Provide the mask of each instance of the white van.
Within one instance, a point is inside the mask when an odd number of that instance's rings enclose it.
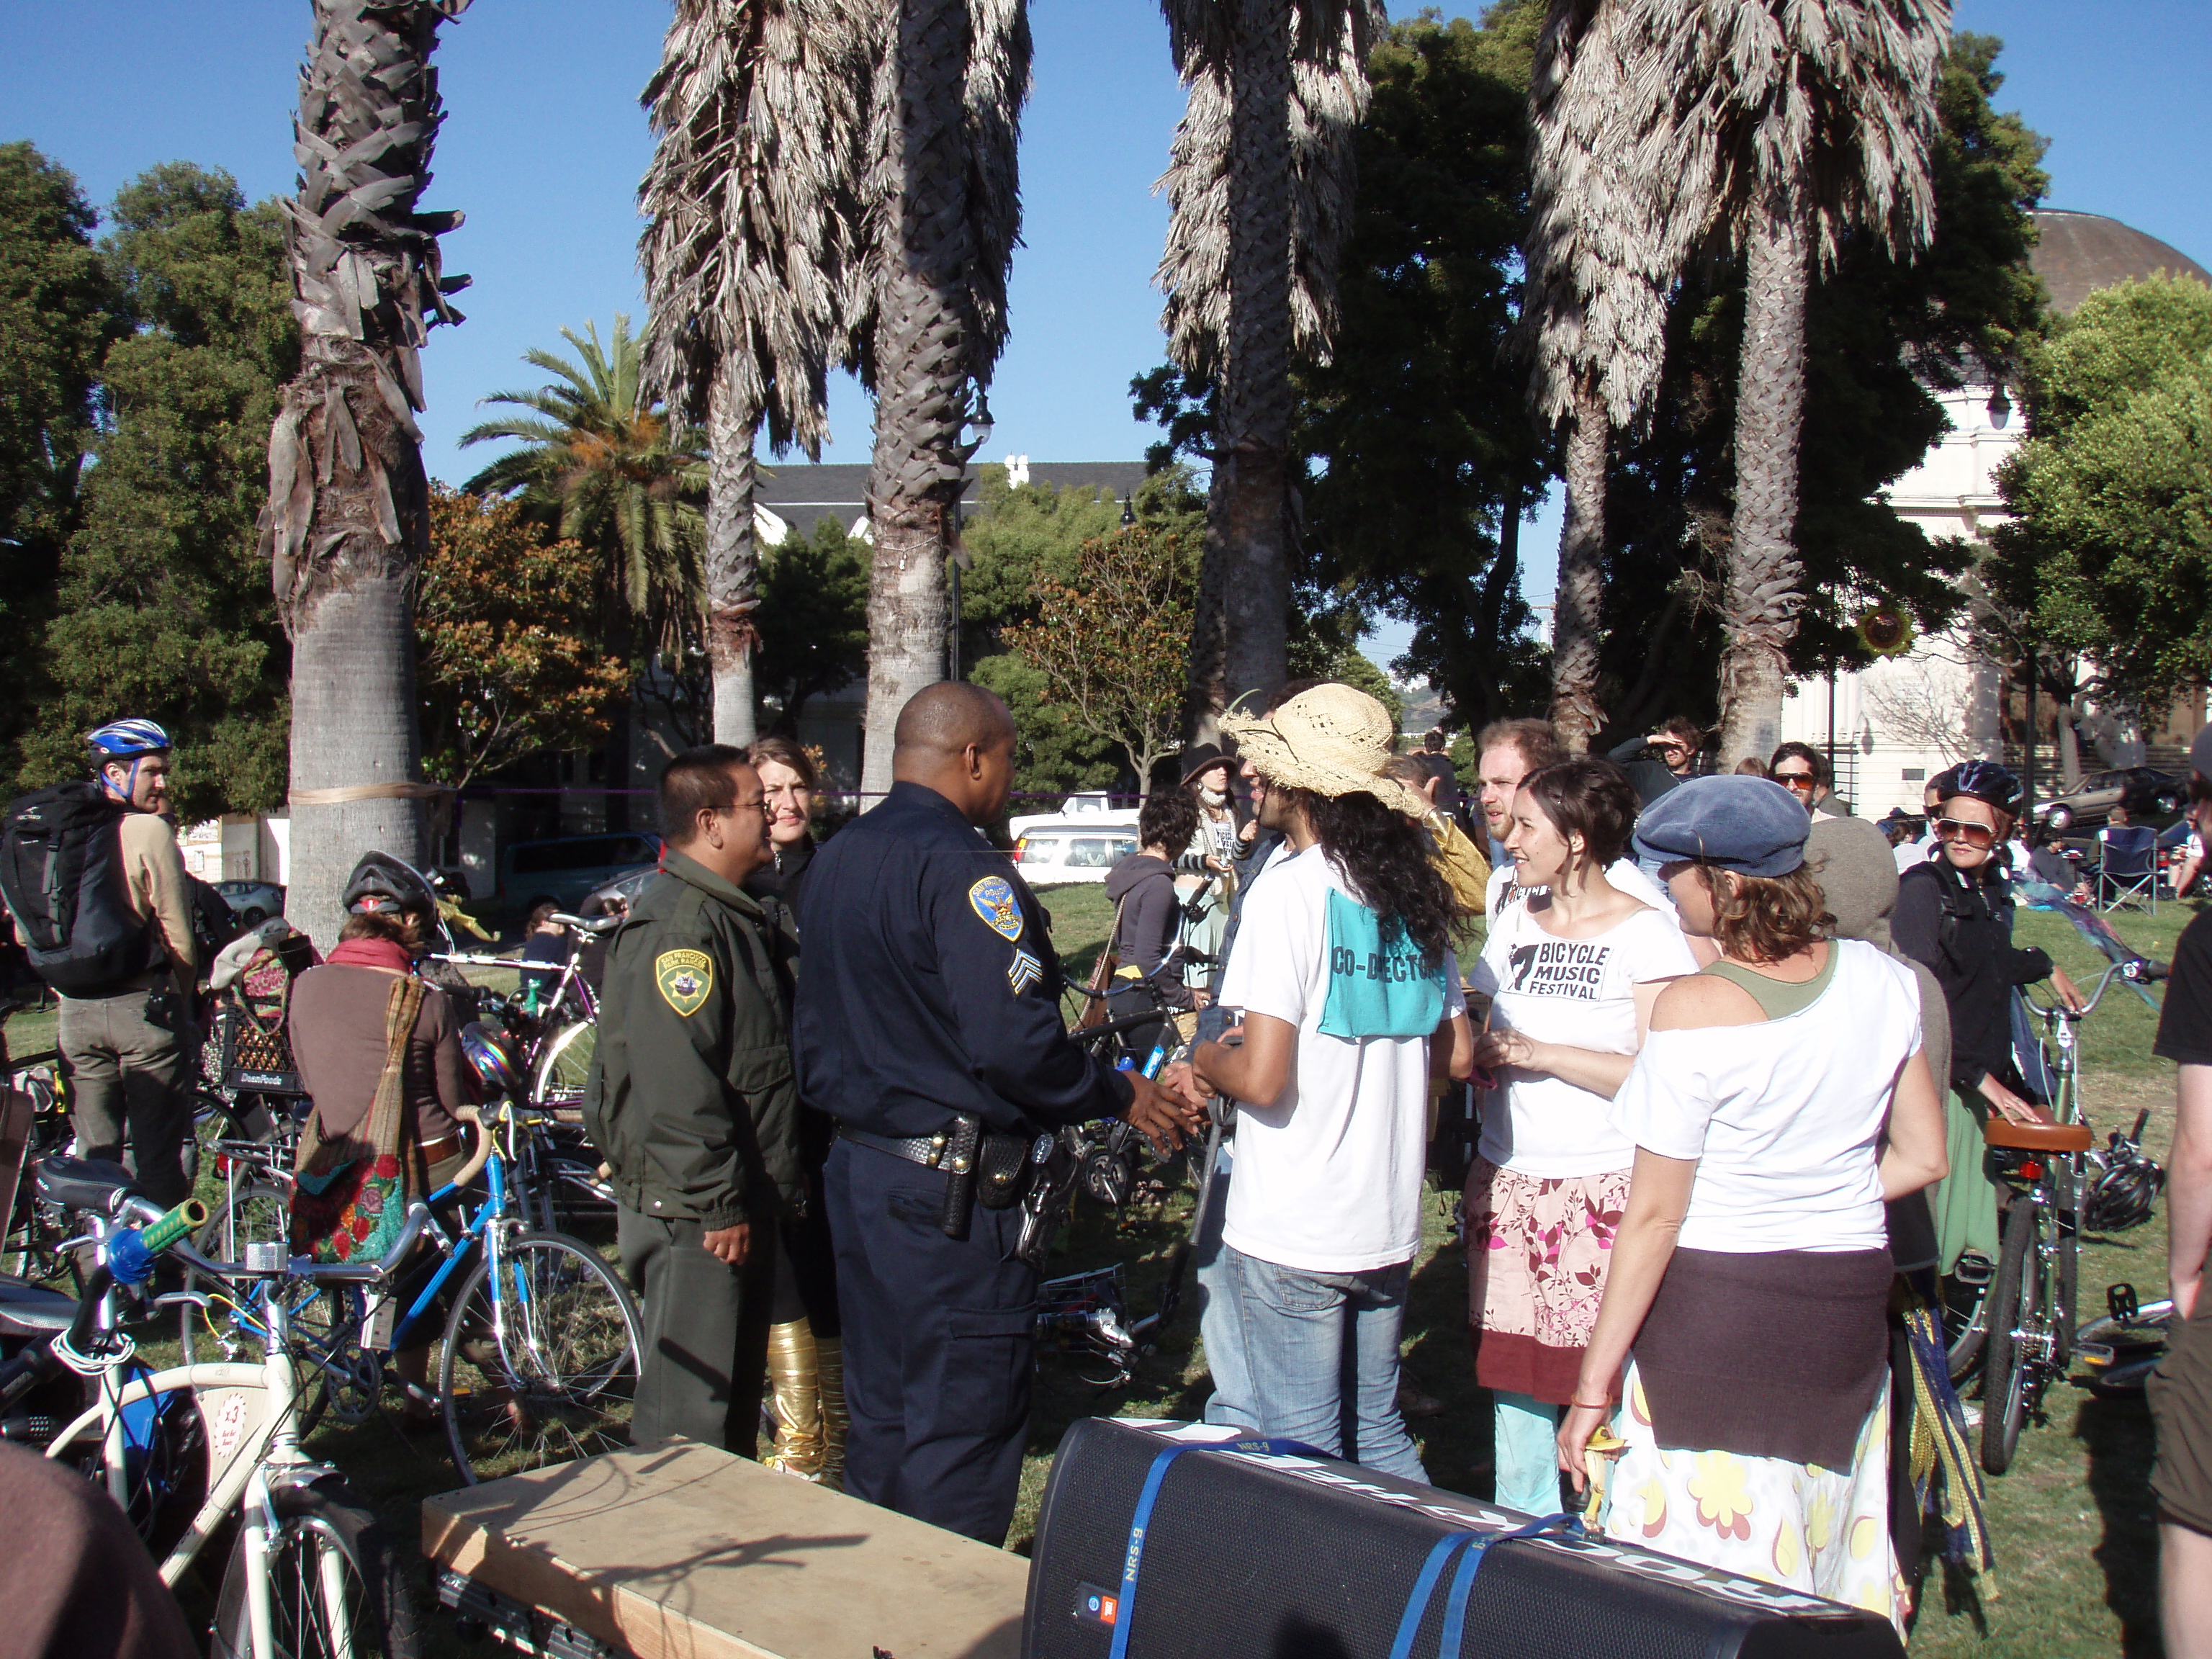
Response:
[[[1088,815],[1071,817],[1050,817],[1024,820],[1028,826],[1018,834],[1014,858],[1023,877],[1032,887],[1089,882],[1103,883],[1113,866],[1138,852],[1138,832],[1133,822],[1125,824]]]

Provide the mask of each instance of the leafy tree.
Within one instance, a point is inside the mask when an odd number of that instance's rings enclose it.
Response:
[[[2094,659],[2106,697],[2147,702],[2212,676],[2212,290],[2198,281],[2160,276],[2096,291],[2027,359],[2029,438],[2001,470],[1999,485],[2014,519],[1995,532],[1988,577],[1998,598],[2020,617],[2021,634],[2045,653]]]
[[[1149,793],[1154,765],[1179,749],[1180,714],[1189,648],[1191,608],[1196,592],[1195,570],[1181,538],[1135,528],[1084,543],[1069,580],[1042,574],[1031,587],[1037,618],[1006,629],[1006,641],[1042,679],[1042,708],[1050,718],[1119,747],[1127,757],[1141,794]]]
[[[112,343],[129,331],[125,302],[92,242],[96,217],[71,176],[26,143],[0,144],[0,626],[5,627],[19,685],[63,550],[76,525],[80,473],[96,428],[98,367]],[[15,736],[20,709],[0,715],[0,740]]]
[[[699,609],[702,590],[698,568],[704,473],[700,434],[672,419],[645,386],[640,344],[625,314],[617,313],[609,340],[603,346],[592,321],[582,337],[563,328],[574,360],[538,348],[525,353],[524,361],[556,378],[536,391],[499,391],[481,400],[530,412],[483,421],[462,435],[463,447],[505,440],[518,443],[465,483],[465,492],[485,496],[516,495],[562,538],[580,541],[601,560],[606,590],[626,602],[633,618],[666,631],[677,619]]]
[[[807,698],[836,690],[866,672],[868,640],[866,610],[870,571],[869,545],[850,536],[833,516],[817,520],[811,538],[789,537],[762,555],[760,573],[761,628],[753,665],[753,681],[764,702],[774,705],[775,726],[792,731]]]
[[[179,742],[173,797],[187,818],[275,808],[286,798],[289,650],[257,545],[257,520],[266,493],[268,434],[279,388],[297,367],[300,334],[289,310],[281,218],[273,204],[249,209],[229,174],[175,162],[152,168],[119,191],[102,250],[139,331],[110,348],[100,368],[111,422],[83,482],[82,522],[58,566],[56,613],[45,629],[31,728],[23,739],[25,782],[44,782],[82,769],[84,731],[125,714],[158,719]]]
[[[998,692],[1007,702],[1018,726],[1018,787],[1038,794],[1113,786],[1121,775],[1115,744],[1062,720],[1045,708],[1046,680],[1024,655],[1010,648],[1006,631],[1037,618],[1035,587],[1042,577],[1068,583],[1077,579],[1082,547],[1091,539],[1115,535],[1121,528],[1121,505],[1103,491],[1080,487],[1009,486],[1003,466],[982,467],[978,510],[965,525],[963,539],[970,565],[961,575],[961,663],[966,677]],[[1139,526],[1194,544],[1204,526],[1204,505],[1186,469],[1171,464],[1136,491],[1132,505]]]
[[[599,609],[597,559],[577,541],[552,540],[512,501],[490,501],[433,485],[430,504],[432,544],[418,590],[415,619],[426,772],[457,787],[544,751],[590,748],[602,740],[629,696],[630,666],[597,650],[592,638]]]

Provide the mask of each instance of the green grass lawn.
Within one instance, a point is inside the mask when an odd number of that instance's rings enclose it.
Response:
[[[2123,1653],[2136,1659],[2160,1652],[2154,1608],[2156,1547],[2147,1484],[2152,1448],[2148,1417],[2140,1402],[2100,1401],[2079,1376],[2050,1392],[2044,1419],[2028,1429],[2011,1473],[1989,1482],[1989,1505],[1997,1560],[1995,1590],[1975,1595],[1930,1576],[1911,1646],[1916,1655],[2033,1656],[2037,1659]],[[1455,1194],[1434,1192],[1427,1201],[1424,1247],[1413,1279],[1406,1349],[1407,1373],[1446,1410],[1412,1425],[1433,1482],[1480,1497],[1490,1492],[1490,1400],[1474,1382],[1466,1334],[1463,1256],[1449,1231]],[[1027,1551],[1054,1449],[1069,1424],[1089,1414],[1200,1415],[1209,1387],[1194,1318],[1187,1310],[1125,1391],[1103,1391],[1085,1382],[1078,1361],[1053,1355],[1041,1363],[1031,1442],[1010,1547]],[[2117,985],[2084,1031],[2085,1103],[2099,1131],[2128,1124],[2139,1107],[2152,1112],[2145,1145],[2163,1158],[2172,1135],[2172,1066],[2150,1054],[2156,1016],[2132,990]],[[1165,1190],[1115,1218],[1085,1202],[1050,1265],[1054,1275],[1123,1262],[1132,1317],[1152,1311],[1166,1256],[1187,1228],[1193,1194],[1181,1163],[1162,1171]],[[441,1438],[406,1437],[385,1422],[322,1428],[309,1449],[340,1466],[398,1537],[419,1536],[419,1501],[456,1484]],[[2080,1291],[2085,1316],[2101,1310],[2106,1285],[2127,1279],[2148,1299],[2164,1292],[2163,1216],[2124,1235],[2084,1239]],[[1070,978],[1087,974],[1111,921],[1102,886],[1069,886],[1040,894]],[[2043,946],[2085,983],[2103,962],[2059,918],[2022,912],[2018,937]],[[2157,919],[2125,916],[2116,926],[2138,948],[2165,958],[2190,909],[2163,906]],[[17,1014],[5,1030],[12,1053],[52,1046],[52,1014]],[[440,1616],[430,1620],[432,1653],[469,1654]],[[147,1345],[157,1363],[175,1349],[166,1340]]]

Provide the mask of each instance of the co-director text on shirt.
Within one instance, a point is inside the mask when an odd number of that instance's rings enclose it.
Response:
[[[1180,1145],[1197,1111],[1135,1073],[1117,1073],[1072,1042],[1059,1012],[1063,982],[1043,911],[1008,859],[978,833],[1003,811],[1012,781],[1015,729],[1003,702],[976,686],[945,682],[920,692],[902,711],[896,731],[895,787],[880,805],[832,838],[814,859],[800,911],[803,952],[793,1045],[804,1097],[841,1125],[825,1174],[846,1348],[849,1434],[845,1489],[854,1495],[995,1545],[1012,1521],[1026,1435],[1039,1273],[1014,1254],[1021,1214],[1012,1185],[975,1202],[999,1158],[1018,1166],[1040,1132],[1106,1115],[1125,1117],[1165,1152]]]

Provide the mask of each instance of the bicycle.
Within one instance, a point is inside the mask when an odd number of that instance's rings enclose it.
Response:
[[[2144,983],[2165,977],[2164,965],[2140,959],[2108,967],[2079,1010],[2021,999],[2042,1028],[2041,1044],[2051,1081],[2049,1121],[2020,1124],[1993,1113],[1984,1126],[1989,1169],[2013,1189],[2003,1219],[1999,1255],[1985,1294],[1966,1323],[1982,1330],[1984,1357],[1979,1461],[1990,1475],[2005,1474],[2014,1456],[2020,1433],[2052,1380],[2064,1375],[2073,1352],[2078,1263],[2076,1235],[2087,1158],[2095,1139],[2080,1102],[2079,1024],[2094,1011],[2115,978]]]
[[[150,1370],[122,1328],[125,1295],[143,1297],[158,1255],[167,1252],[223,1285],[380,1288],[401,1269],[430,1217],[424,1205],[412,1206],[395,1246],[380,1261],[328,1267],[285,1258],[282,1249],[264,1249],[247,1261],[213,1262],[190,1248],[189,1233],[206,1212],[194,1200],[166,1213],[134,1194],[121,1168],[58,1158],[41,1163],[36,1178],[47,1198],[84,1217],[84,1230],[71,1243],[98,1253],[65,1331],[46,1333],[0,1366],[0,1412],[11,1413],[37,1389],[70,1370],[97,1383],[94,1402],[42,1437],[34,1418],[27,1434],[52,1460],[75,1462],[99,1479],[132,1516],[172,1587],[231,1521],[237,1529],[217,1596],[211,1652],[219,1659],[415,1659],[422,1647],[410,1562],[351,1494],[337,1469],[301,1451],[296,1365],[284,1294],[270,1295],[260,1364],[200,1363]],[[155,1309],[184,1299],[173,1292],[150,1298]]]
[[[394,1354],[443,1333],[435,1390],[400,1383],[407,1401],[442,1418],[450,1457],[464,1483],[592,1455],[624,1443],[642,1343],[641,1315],[625,1285],[589,1243],[563,1233],[532,1227],[522,1212],[526,1197],[510,1178],[538,1115],[512,1102],[492,1102],[481,1112],[478,1151],[453,1181],[428,1196],[428,1237],[445,1258],[402,1312],[393,1295],[372,1298],[345,1286],[293,1300],[282,1316],[303,1334],[298,1345],[305,1365],[320,1379],[302,1414],[310,1431],[325,1411],[351,1425],[368,1421],[380,1409]],[[289,1174],[250,1182],[200,1230],[200,1249],[270,1247],[289,1225]],[[183,1315],[182,1346],[188,1358],[196,1353],[203,1316],[218,1348],[227,1352],[260,1336],[274,1312],[254,1296],[231,1302],[226,1328],[192,1307]],[[449,1231],[436,1212],[465,1201],[462,1189],[483,1172],[484,1200]],[[456,1285],[441,1325],[440,1294]]]

